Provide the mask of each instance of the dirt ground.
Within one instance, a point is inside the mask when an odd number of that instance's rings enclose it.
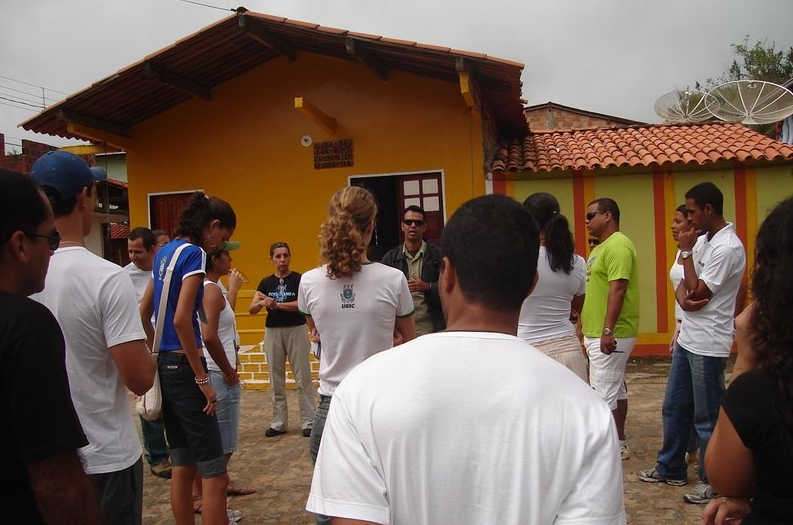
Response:
[[[288,434],[273,438],[265,438],[263,434],[272,413],[269,391],[243,391],[241,408],[240,449],[233,457],[230,467],[231,478],[238,484],[255,487],[259,492],[250,496],[231,498],[229,506],[244,512],[243,524],[308,524],[314,522],[304,508],[312,473],[307,440],[300,432],[295,391],[290,389],[288,396],[290,421]],[[668,365],[668,361],[640,361],[629,363],[628,379],[630,399],[627,434],[633,456],[624,463],[625,497],[628,522],[635,525],[700,523],[703,507],[683,503],[682,496],[696,481],[696,470],[689,469],[690,486],[680,488],[647,484],[638,481],[636,471],[653,466],[661,438],[660,416]],[[144,479],[144,525],[163,525],[173,523],[169,505],[169,482],[155,477],[147,472]]]

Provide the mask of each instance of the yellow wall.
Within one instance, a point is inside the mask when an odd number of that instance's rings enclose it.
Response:
[[[662,257],[668,267],[676,249],[668,229],[673,209],[685,202],[684,195],[693,186],[701,182],[710,181],[716,184],[724,194],[724,214],[728,221],[736,221],[736,170],[730,169],[688,171],[666,171],[660,174],[665,180],[662,200],[654,194],[652,172],[633,174],[586,174],[583,180],[583,206],[593,198],[604,196],[614,198],[621,207],[621,230],[636,243],[640,268],[640,324],[639,353],[663,353],[672,333],[658,333],[657,289],[665,287],[668,298],[666,312],[669,328],[673,327],[671,287],[665,274],[662,281],[656,278],[656,257]],[[738,204],[744,212],[746,224],[740,225],[747,233],[748,268],[752,267],[754,240],[757,229],[768,212],[782,199],[793,196],[793,165],[749,167],[745,169],[745,194]],[[533,178],[509,181],[506,186],[509,194],[521,201],[532,192],[547,191],[557,196],[573,230],[576,223],[583,220],[583,213],[577,213],[573,196],[573,178],[559,176],[552,178]],[[668,201],[661,213],[664,218],[663,229],[667,248],[665,253],[656,253],[655,224],[655,206],[664,200]]]
[[[293,64],[285,58],[277,58],[215,88],[211,101],[192,99],[134,127],[128,155],[129,196],[132,226],[148,223],[147,193],[201,189],[230,201],[238,215],[238,227],[233,238],[242,242],[242,249],[233,254],[235,264],[249,277],[252,288],[273,270],[265,249],[274,241],[285,240],[293,247],[293,269],[303,272],[319,263],[317,234],[331,195],[353,176],[443,169],[445,178],[445,207],[448,218],[461,203],[484,192],[484,179],[481,122],[478,112],[467,111],[457,84],[393,71],[386,82],[379,79],[373,72],[358,63],[301,52]],[[315,142],[337,138],[352,138],[354,145],[354,166],[349,168],[314,170],[312,148],[302,147],[299,139],[309,134]],[[293,106],[295,96],[300,96],[337,120],[340,128],[335,137]],[[242,293],[238,310],[246,309],[250,291]]]

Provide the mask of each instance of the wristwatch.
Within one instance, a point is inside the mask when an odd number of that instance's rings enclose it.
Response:
[[[680,258],[684,260],[689,258],[690,256],[691,258],[692,253],[691,251],[683,250],[680,254]]]
[[[610,328],[606,327],[603,330],[602,335],[608,336],[612,336],[613,335],[613,331]]]

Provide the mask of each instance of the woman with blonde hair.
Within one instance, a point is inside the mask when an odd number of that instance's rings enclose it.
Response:
[[[373,195],[365,189],[353,186],[340,189],[331,199],[327,218],[320,228],[321,255],[326,264],[302,274],[298,295],[298,308],[306,317],[311,332],[321,344],[320,361],[320,402],[314,417],[310,446],[312,461],[316,460],[325,421],[335,388],[353,368],[374,354],[392,347],[395,328],[401,335],[404,343],[415,337],[412,297],[404,274],[399,270],[368,260],[366,252],[374,231],[377,206]]]

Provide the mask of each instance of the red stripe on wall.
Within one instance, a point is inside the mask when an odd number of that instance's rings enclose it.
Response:
[[[737,234],[745,246],[747,246],[747,228],[748,224],[747,213],[747,177],[745,168],[741,166],[736,166],[734,170],[735,204],[735,225]]]
[[[493,193],[500,195],[507,195],[507,187],[506,180],[503,174],[494,174],[493,179]]]
[[[664,181],[664,174],[653,172],[653,180],[654,222],[656,286],[657,332],[664,333],[668,332],[667,289],[666,224],[666,199]]]
[[[586,214],[586,205],[584,181],[583,175],[578,174],[573,175],[573,193],[574,215],[575,219],[574,223],[575,227],[574,235],[575,239],[576,252],[584,257],[587,252],[587,233],[584,218]]]

